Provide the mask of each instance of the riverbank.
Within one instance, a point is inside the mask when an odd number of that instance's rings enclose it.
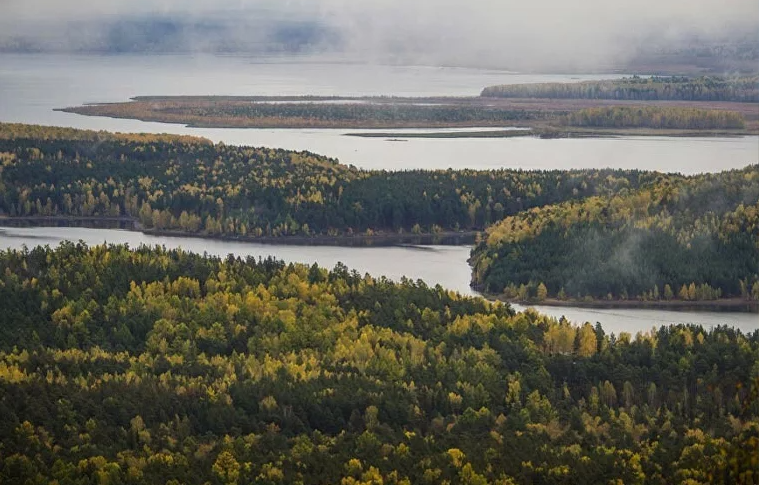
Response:
[[[333,236],[323,235],[303,236],[261,237],[230,235],[215,235],[168,230],[144,229],[137,220],[129,217],[108,217],[86,216],[73,217],[61,216],[39,216],[15,217],[1,216],[0,227],[79,227],[91,229],[119,229],[158,237],[191,238],[230,242],[238,242],[279,246],[372,247],[414,247],[421,250],[430,245],[455,246],[473,245],[479,231],[445,232],[434,234],[417,234],[405,233],[363,235],[347,235]],[[630,300],[567,300],[548,299],[540,301],[521,301],[496,294],[480,293],[485,298],[528,307],[534,306],[597,309],[638,309],[661,310],[680,312],[726,312],[759,313],[759,302],[739,298],[699,301],[666,300],[652,301]]]
[[[169,237],[191,237],[195,238],[277,245],[330,246],[362,247],[377,246],[473,245],[480,231],[444,231],[437,233],[390,233],[326,235],[293,235],[273,237],[269,236],[252,236],[196,233],[176,230],[144,228],[137,219],[128,217],[66,216],[30,216],[20,217],[0,216],[0,227],[42,227],[46,226],[59,227],[78,227],[100,229],[106,228],[128,230],[154,236]]]
[[[758,134],[758,130],[706,130],[702,131],[692,130],[650,129],[595,129],[573,128],[527,128],[517,127],[516,129],[506,130],[500,130],[417,132],[376,132],[346,133],[345,136],[368,138],[385,138],[389,141],[404,141],[415,138],[428,139],[490,138],[502,138],[535,137],[543,139],[578,138],[652,137],[722,137],[731,138]]]
[[[547,299],[540,301],[522,301],[512,298],[506,298],[500,295],[490,294],[483,294],[486,298],[529,307],[535,305],[539,306],[554,307],[613,309],[642,309],[680,311],[740,312],[759,313],[759,302],[740,298],[726,298],[715,300],[689,301],[677,300],[658,300],[654,301],[632,300],[567,300]]]
[[[138,231],[65,227],[36,227],[32,228],[0,228],[0,249],[22,249],[25,244],[30,249],[38,244],[56,246],[65,241],[82,241],[91,246],[105,243],[126,244],[133,248],[143,245],[153,246],[157,245],[201,254],[205,252],[216,257],[225,258],[230,254],[243,258],[274,258],[288,263],[317,264],[321,267],[331,269],[339,262],[362,275],[384,276],[399,282],[403,277],[415,281],[423,281],[429,286],[439,285],[448,290],[471,296],[480,296],[469,287],[471,269],[467,262],[470,251],[469,246],[383,246],[361,247],[268,245],[248,244],[191,237],[160,237],[148,236]],[[691,323],[708,328],[720,325],[728,325],[745,333],[758,330],[758,314],[744,312],[672,311],[628,309],[607,310],[564,307],[545,307],[537,305],[539,313],[556,318],[565,317],[576,324],[600,322],[607,332],[635,334],[663,326]],[[523,306],[515,305],[516,310],[523,310]]]
[[[447,245],[457,246],[462,245],[472,245],[475,241],[479,231],[447,232],[428,234],[394,233],[349,235],[347,234],[334,236],[326,235],[294,235],[273,237],[265,236],[215,235],[168,230],[143,229],[139,231],[148,235],[167,237],[193,237],[207,239],[277,245],[330,246],[362,247],[377,246],[404,246]]]

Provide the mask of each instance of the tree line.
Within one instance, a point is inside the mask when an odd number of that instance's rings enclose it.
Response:
[[[634,77],[612,80],[586,81],[575,83],[543,83],[490,86],[483,89],[481,97],[580,99],[601,99],[651,101],[663,100],[676,101],[720,101],[757,103],[759,99],[759,84],[758,77],[727,77],[705,76],[691,78],[679,76],[669,77]]]
[[[565,117],[565,123],[571,126],[605,128],[634,128],[702,130],[715,129],[745,129],[745,121],[743,115],[737,112],[724,110],[712,110],[678,107],[606,107],[604,108],[588,108],[571,113]]]
[[[747,335],[727,327],[671,326],[636,334],[607,335],[599,325],[576,326],[529,311],[516,314],[508,305],[467,297],[419,282],[376,279],[338,265],[333,270],[266,259],[216,258],[156,247],[96,246],[64,242],[58,247],[0,251],[0,479],[1,483],[118,484],[278,484],[285,483],[400,484],[717,483],[750,484],[758,482],[758,331]]]
[[[0,124],[0,215],[15,217],[41,216],[124,217],[139,221],[144,228],[229,237],[340,235],[353,234],[481,230],[511,214],[533,207],[597,195],[611,195],[623,189],[635,188],[657,177],[655,173],[626,170],[524,171],[520,170],[423,170],[392,172],[360,170],[311,153],[262,148],[216,145],[201,139],[163,135],[114,135],[76,130]]]

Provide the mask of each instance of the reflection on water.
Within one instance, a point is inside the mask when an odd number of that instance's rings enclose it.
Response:
[[[364,248],[352,247],[271,245],[181,237],[160,237],[124,230],[46,227],[31,228],[3,228],[0,232],[0,248],[17,248],[42,244],[56,245],[63,240],[82,240],[88,244],[125,243],[135,248],[141,244],[159,245],[218,256],[234,255],[260,257],[274,256],[287,262],[316,263],[329,269],[341,262],[351,269],[377,276],[383,275],[395,280],[405,277],[415,280],[419,279],[430,285],[440,285],[467,295],[478,295],[469,287],[470,269],[467,262],[470,246],[436,246],[374,247]],[[748,332],[758,329],[758,314],[741,313],[689,312],[629,309],[597,309],[545,307],[537,306],[538,311],[558,318],[564,316],[574,322],[600,322],[607,331],[617,333],[624,331],[634,333],[666,325],[680,323],[697,323],[707,327],[726,324]],[[519,305],[515,305],[520,311],[524,308]]]

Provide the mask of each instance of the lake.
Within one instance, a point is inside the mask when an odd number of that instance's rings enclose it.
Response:
[[[317,61],[303,58],[276,58],[161,56],[73,56],[0,54],[0,121],[29,123],[126,132],[160,132],[204,136],[216,142],[306,150],[337,158],[342,162],[369,169],[498,168],[544,169],[595,168],[634,168],[686,173],[713,172],[758,163],[758,137],[712,138],[627,137],[623,138],[542,140],[535,138],[410,139],[402,142],[345,136],[350,130],[203,129],[176,125],[90,117],[52,111],[57,108],[93,102],[117,102],[139,95],[330,95],[475,96],[487,85],[532,82],[560,82],[621,77],[617,75],[534,75],[492,70],[417,66],[380,66]],[[5,228],[0,233],[0,247],[43,244],[55,245],[62,240],[83,240],[88,243],[159,244],[218,255],[269,256],[332,268],[339,261],[358,271],[398,279],[403,275],[472,295],[470,287],[469,247],[447,246],[349,248],[345,247],[269,245],[191,238],[156,237],[128,231],[72,228]],[[557,317],[565,315],[574,322],[600,321],[609,332],[636,332],[665,324],[693,322],[705,325],[729,324],[748,332],[758,328],[758,314],[537,307],[540,311]]]
[[[190,128],[180,125],[91,117],[53,111],[53,109],[95,102],[118,102],[140,95],[327,95],[474,96],[488,85],[533,82],[570,82],[588,79],[616,78],[622,75],[535,75],[483,69],[416,66],[384,66],[315,61],[308,58],[277,58],[159,56],[81,56],[0,54],[0,121],[7,121],[125,132],[161,132],[202,136],[217,142],[310,151],[336,158],[345,163],[368,169],[512,168],[531,169],[614,168],[655,170],[686,173],[710,172],[742,167],[758,161],[758,137],[712,138],[629,137],[600,139],[566,139],[544,140],[533,138],[410,139],[402,142],[376,138],[348,137],[345,133],[372,130],[234,129]]]
[[[273,256],[287,262],[314,263],[332,269],[339,261],[352,269],[375,276],[385,276],[398,281],[402,276],[415,280],[421,280],[432,286],[438,284],[466,295],[479,295],[469,287],[470,268],[467,262],[470,251],[469,246],[370,247],[366,248],[321,246],[271,245],[197,238],[152,236],[137,232],[123,230],[64,227],[37,227],[33,228],[0,228],[0,248],[19,248],[23,246],[48,245],[52,247],[65,240],[76,241],[81,240],[90,245],[106,243],[127,243],[133,248],[142,244],[159,245],[218,256],[229,255],[262,257]],[[680,323],[697,323],[708,327],[725,324],[750,332],[758,328],[758,314],[744,313],[689,312],[629,309],[593,309],[548,307],[536,306],[540,312],[559,318],[563,316],[576,323],[600,322],[609,333],[648,331],[654,327]],[[514,305],[519,311],[525,307]]]

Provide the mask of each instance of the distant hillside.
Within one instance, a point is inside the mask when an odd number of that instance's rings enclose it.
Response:
[[[470,13],[460,12],[446,30],[427,16],[417,23],[411,10],[382,9],[390,18],[374,14],[372,4],[385,2],[353,2],[353,6],[331,11],[321,2],[269,2],[233,2],[199,10],[190,2],[173,10],[131,8],[59,6],[46,11],[30,5],[25,16],[6,8],[0,18],[0,52],[31,53],[124,54],[193,53],[254,55],[269,54],[333,54],[357,62],[483,68],[524,72],[567,73],[632,73],[694,75],[738,73],[758,74],[758,28],[725,29],[712,35],[697,32],[676,37],[660,32],[645,36],[632,32],[598,49],[538,34],[532,41],[524,36],[519,37],[529,49],[507,39],[519,35],[502,26],[488,30],[481,21],[469,28]],[[127,0],[113,0],[104,4],[125,4]],[[556,54],[538,55],[544,49]],[[448,8],[442,5],[440,15]]]
[[[18,35],[0,35],[0,52],[51,52],[112,54],[133,53],[309,53],[337,47],[341,41],[340,34],[334,29],[318,21],[307,19],[287,19],[262,15],[241,17],[216,16],[209,18],[174,16],[144,16],[118,19],[105,23],[79,21],[41,35],[37,32],[30,32]]]
[[[759,99],[759,76],[734,78],[704,76],[696,78],[678,76],[668,77],[655,76],[648,78],[635,76],[614,80],[590,81],[575,83],[544,83],[503,85],[486,87],[481,93],[481,97],[576,99],[600,99],[648,101],[728,101],[757,103]]]

